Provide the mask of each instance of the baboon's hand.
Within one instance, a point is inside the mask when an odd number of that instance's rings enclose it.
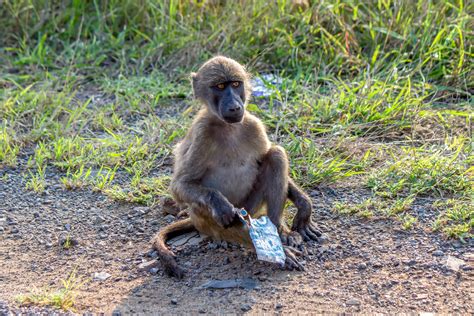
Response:
[[[226,228],[230,226],[234,221],[237,215],[237,212],[233,205],[221,194],[211,194],[210,204],[211,214],[213,218],[217,223],[220,227]]]
[[[316,225],[312,222],[310,218],[306,220],[300,220],[297,218],[295,218],[293,223],[292,230],[297,232],[302,236],[305,241],[316,240],[316,241],[321,237],[321,233],[318,229]]]

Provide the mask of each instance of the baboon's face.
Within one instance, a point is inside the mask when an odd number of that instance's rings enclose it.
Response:
[[[245,95],[244,86],[242,81],[227,81],[216,84],[218,85],[210,87],[212,96],[210,105],[212,106],[216,114],[218,114],[221,119],[228,123],[237,123],[242,121],[245,109],[244,105],[245,99]]]
[[[193,88],[195,97],[202,101],[207,107],[209,111],[223,121],[230,124],[241,122],[244,115],[246,103],[251,93],[250,76],[246,71],[244,67],[234,60],[222,56],[218,56],[209,60],[201,66],[197,73],[191,74]]]

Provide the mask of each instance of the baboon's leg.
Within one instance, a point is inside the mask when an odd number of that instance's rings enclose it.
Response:
[[[305,241],[312,240],[317,240],[321,235],[315,224],[311,220],[312,208],[312,204],[310,198],[306,195],[302,189],[298,187],[294,181],[289,177],[288,186],[288,197],[294,204],[298,211],[293,221],[292,230],[299,232]]]
[[[279,230],[283,243],[294,247],[299,246],[302,242],[302,237],[288,229],[282,218],[285,203],[288,196],[288,158],[283,148],[279,146],[272,146],[262,160],[259,168],[259,172],[253,190],[247,199],[243,206],[252,214],[258,210],[262,204],[265,204],[267,209],[267,215]]]

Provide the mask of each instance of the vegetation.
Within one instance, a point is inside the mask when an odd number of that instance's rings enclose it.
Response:
[[[22,305],[28,305],[32,304],[42,306],[51,306],[65,310],[70,310],[74,311],[74,307],[78,293],[85,282],[77,278],[75,271],[72,271],[66,280],[61,280],[62,286],[59,290],[43,289],[34,289],[29,293],[24,295],[20,295],[15,299]]]
[[[154,204],[166,191],[172,146],[183,136],[198,106],[192,97],[187,75],[203,61],[217,53],[225,54],[246,63],[253,74],[272,73],[282,78],[281,84],[265,83],[272,93],[269,97],[255,97],[248,108],[264,120],[272,140],[282,144],[291,156],[293,177],[308,188],[323,184],[353,182],[372,190],[373,196],[359,204],[335,203],[335,210],[346,214],[397,217],[405,230],[415,226],[417,221],[412,205],[417,199],[424,198],[437,219],[431,225],[448,237],[472,238],[474,229],[473,140],[472,130],[474,91],[473,45],[474,3],[461,0],[427,1],[369,0],[312,1],[311,7],[295,7],[290,0],[262,1],[177,1],[128,0],[86,1],[5,0],[0,8],[0,19],[4,33],[0,42],[0,168],[20,168],[24,174],[26,188],[41,193],[48,185],[50,172],[61,173],[60,182],[68,189],[93,188],[115,199],[136,203]]]

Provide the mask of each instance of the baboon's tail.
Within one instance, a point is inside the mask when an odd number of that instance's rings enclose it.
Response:
[[[168,275],[177,277],[178,278],[182,278],[184,275],[184,270],[180,267],[178,265],[175,259],[175,255],[166,245],[166,241],[171,238],[178,235],[188,232],[192,231],[195,229],[190,218],[186,218],[173,223],[165,227],[158,232],[155,236],[152,241],[153,247],[158,253],[158,255],[165,271]]]

